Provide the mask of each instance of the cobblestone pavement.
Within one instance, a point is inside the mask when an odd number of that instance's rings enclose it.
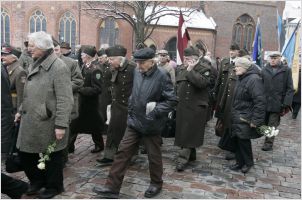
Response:
[[[173,139],[164,139],[164,143],[162,147],[164,168],[164,173],[163,177],[164,183],[162,192],[155,198],[164,199],[181,198],[192,199],[217,198],[221,199],[228,198],[256,198],[260,199],[265,198],[271,199],[282,198],[301,198],[301,139],[300,114],[296,120],[292,120],[290,114],[282,118],[280,128],[280,132],[275,141],[273,152],[265,152],[261,150],[264,138],[253,140],[253,149],[255,165],[248,174],[245,175],[240,172],[229,171],[228,166],[235,161],[225,161],[225,153],[217,147],[218,139],[213,132],[215,121],[213,120],[209,122],[206,128],[205,143],[202,147],[198,148],[197,155],[197,160],[191,163],[185,171],[181,173],[175,171],[174,161],[176,156],[177,147],[173,146]],[[80,198],[99,198],[92,191],[93,187],[104,183],[110,167],[100,167],[95,161],[102,154],[93,154],[89,152],[93,147],[91,136],[82,134],[78,136],[75,153],[70,155],[69,163],[64,170],[64,178],[65,192],[55,197],[59,199]],[[134,165],[131,166],[127,172],[122,186],[120,198],[144,198],[144,192],[147,188],[149,184],[149,180],[148,163],[146,155],[139,155]],[[26,181],[27,180],[23,172],[11,174]]]

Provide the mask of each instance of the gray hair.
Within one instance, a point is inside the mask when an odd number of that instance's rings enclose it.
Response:
[[[47,32],[41,31],[39,32],[35,32],[28,35],[28,40],[33,42],[37,48],[42,49],[40,50],[45,50],[45,51],[49,49],[53,49],[54,47],[51,35],[46,33]]]
[[[244,57],[239,57],[235,59],[235,66],[239,66],[243,68],[248,69],[252,64],[252,63],[248,58]]]

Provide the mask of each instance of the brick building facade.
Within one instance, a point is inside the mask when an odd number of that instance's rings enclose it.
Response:
[[[45,28],[47,32],[60,40],[69,41],[73,46],[77,44],[90,44],[100,48],[104,42],[103,35],[107,34],[105,39],[112,43],[121,44],[127,47],[129,57],[134,48],[133,32],[131,26],[121,19],[116,19],[111,22],[104,19],[99,19],[89,15],[81,9],[83,2],[71,1],[8,1],[3,1],[1,7],[2,20],[1,35],[1,41],[10,43],[15,46],[23,47],[23,43],[26,39],[28,33],[38,27]],[[228,49],[233,37],[233,28],[240,16],[244,15],[249,18],[253,26],[250,37],[253,38],[254,30],[258,14],[261,18],[261,23],[263,39],[263,46],[264,50],[273,50],[277,48],[276,13],[277,7],[280,14],[284,8],[284,2],[209,2],[194,2],[195,6],[199,6],[203,11],[207,17],[212,17],[217,25],[215,29],[189,28],[189,32],[193,45],[197,40],[201,40],[209,51],[214,52],[214,55],[220,57],[227,55]],[[172,48],[176,40],[178,26],[158,26],[150,37],[146,42],[149,45],[153,44],[158,49],[166,48],[172,52],[176,50]],[[181,2],[171,2],[170,5],[175,6],[187,6],[187,3]],[[110,26],[114,33],[115,38],[112,38],[112,32],[106,33],[105,26]]]

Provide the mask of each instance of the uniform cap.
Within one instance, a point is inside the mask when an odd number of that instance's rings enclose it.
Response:
[[[103,49],[100,49],[97,53],[98,56],[106,55],[105,49],[101,48]]]
[[[70,49],[71,49],[70,44],[66,42],[62,42],[60,45],[61,48]]]
[[[270,52],[272,53],[268,56],[271,57],[281,57],[282,56],[280,52],[278,51],[273,51],[275,52]]]
[[[192,46],[189,47],[185,49],[184,50],[184,56],[191,56],[196,55],[194,56],[199,56],[199,52],[197,48]]]
[[[86,54],[92,57],[94,57],[96,54],[96,50],[95,46],[87,45],[82,45],[81,48],[81,52]]]
[[[22,52],[14,47],[7,44],[3,44],[5,45],[1,46],[1,54],[7,55],[11,54],[16,56],[18,58],[21,56]]]
[[[240,50],[240,48],[237,43],[233,43],[232,45],[231,43],[230,50]]]

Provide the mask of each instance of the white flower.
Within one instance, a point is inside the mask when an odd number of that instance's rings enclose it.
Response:
[[[44,162],[40,162],[37,167],[41,170],[44,170],[45,168],[45,163]]]
[[[269,130],[265,130],[265,134],[269,134],[271,132]]]
[[[278,128],[277,130],[276,128],[275,135],[276,136],[277,136],[279,132]]]

